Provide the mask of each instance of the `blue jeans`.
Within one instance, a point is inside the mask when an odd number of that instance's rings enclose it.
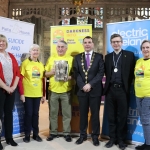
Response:
[[[137,97],[136,98],[137,107],[139,112],[141,122],[143,129],[144,137],[146,141],[146,144],[149,145],[150,145],[150,97],[145,97],[141,98]]]

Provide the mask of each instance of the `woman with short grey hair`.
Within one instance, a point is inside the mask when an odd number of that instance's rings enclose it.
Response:
[[[140,150],[150,150],[150,41],[146,40],[144,40],[141,45],[142,55],[143,53],[143,58],[138,59],[136,63],[135,70],[135,83],[134,88],[135,86],[135,92],[136,98],[137,108],[139,112],[141,124],[142,124],[144,137],[145,139],[145,143],[142,145],[135,147],[135,149]]]
[[[30,54],[29,57],[24,60],[21,65],[20,69],[21,75],[19,83],[19,90],[21,97],[20,99],[24,102],[25,115],[24,124],[24,128],[25,136],[23,139],[23,141],[27,143],[31,141],[30,140],[31,128],[33,131],[33,139],[39,142],[43,141],[39,135],[39,126],[38,128],[39,122],[39,112],[40,102],[42,102],[42,104],[45,100],[44,73],[44,65],[40,62],[38,58],[40,53],[40,46],[36,44],[34,44],[30,47],[29,54]],[[21,89],[21,88],[23,84],[23,89]]]

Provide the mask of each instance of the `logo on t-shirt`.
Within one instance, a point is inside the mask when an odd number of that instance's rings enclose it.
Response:
[[[139,77],[144,77],[144,73],[145,67],[142,65],[141,67],[136,69],[136,76]]]
[[[38,67],[36,66],[35,65],[32,69],[32,77],[35,78],[40,78],[40,71]]]

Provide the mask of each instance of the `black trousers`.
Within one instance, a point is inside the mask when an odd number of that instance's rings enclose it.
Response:
[[[4,111],[4,124],[5,138],[12,138],[13,128],[13,110],[15,98],[15,90],[13,93],[9,94],[1,88],[0,89],[0,118],[2,121],[3,113]]]
[[[100,132],[100,128],[99,113],[100,109],[101,97],[91,97],[88,93],[87,95],[83,97],[79,96],[78,97],[79,103],[80,119],[80,137],[87,137],[87,131],[88,121],[88,117],[89,107],[91,112],[91,116],[92,132],[92,138],[97,138],[99,136]]]
[[[33,129],[33,133],[34,135],[38,135],[39,131],[39,126],[38,128],[39,122],[39,110],[41,97],[35,98],[25,97],[24,108],[25,108],[25,112],[24,125],[25,135],[28,136],[30,135],[31,129]]]
[[[120,141],[124,141],[126,137],[127,127],[127,123],[128,105],[128,98],[126,93],[123,87],[116,87],[110,86],[108,93],[106,95],[105,99],[107,112],[108,112],[109,129],[109,133],[110,139]]]

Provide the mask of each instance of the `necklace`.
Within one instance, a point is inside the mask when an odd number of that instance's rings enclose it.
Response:
[[[114,68],[115,66],[114,71],[115,73],[118,72],[117,64],[119,60],[121,55],[123,54],[121,52],[120,54],[115,64],[114,55],[114,54],[113,52],[113,56]]]
[[[93,54],[91,58],[90,64],[87,70],[85,70],[84,65],[84,53],[82,53],[81,57],[81,61],[82,69],[85,75],[85,82],[87,85],[88,73],[88,72],[92,65],[95,55],[94,51]]]

